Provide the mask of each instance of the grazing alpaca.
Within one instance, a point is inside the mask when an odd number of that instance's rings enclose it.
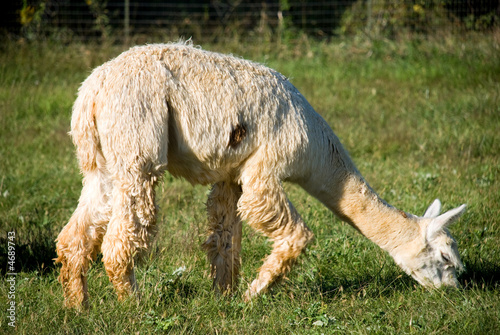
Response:
[[[134,257],[150,246],[156,223],[155,187],[165,170],[194,184],[214,184],[207,203],[210,235],[203,246],[210,262],[215,287],[223,292],[235,289],[239,276],[242,220],[274,242],[272,250],[245,294],[246,300],[264,291],[268,286],[288,272],[313,235],[286,196],[281,181],[290,181],[298,184],[321,201],[338,216],[389,253],[404,270],[424,286],[457,285],[456,270],[462,267],[455,242],[446,228],[465,211],[464,205],[439,216],[440,202],[435,200],[422,218],[400,211],[381,200],[362,177],[328,124],[316,113],[306,100],[284,76],[264,66],[233,57],[204,51],[184,43],[135,47],[95,69],[83,83],[73,109],[71,131],[83,177],[83,188],[77,209],[57,238],[57,262],[63,263],[59,279],[63,286],[66,305],[79,308],[87,302],[87,272],[91,261],[102,251],[105,269],[121,300],[137,289],[134,273]]]

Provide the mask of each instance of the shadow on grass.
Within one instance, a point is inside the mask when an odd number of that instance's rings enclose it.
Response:
[[[315,284],[324,297],[334,297],[340,294],[367,296],[390,296],[395,291],[404,291],[415,284],[410,276],[402,274],[397,274],[385,276],[375,276],[368,274],[355,278],[346,278],[318,279]]]
[[[302,281],[301,286],[309,286],[313,290],[317,290],[324,298],[336,298],[342,295],[365,297],[371,297],[390,296],[396,291],[402,292],[421,287],[412,277],[394,267],[380,272],[360,271],[355,276],[351,273],[345,273],[345,277],[341,271],[337,273],[328,268],[320,267],[318,273],[305,279],[302,276]],[[467,270],[458,277],[462,290],[478,289],[489,290],[497,290],[500,286],[500,265],[491,261],[490,263],[479,263],[467,264]]]
[[[316,286],[324,297],[334,297],[340,294],[367,296],[389,296],[395,291],[404,291],[412,287],[419,286],[415,280],[408,275],[401,273],[393,272],[382,275],[375,275],[367,273],[355,278],[323,277],[318,277],[312,282],[306,285]],[[500,265],[491,263],[489,264],[476,264],[468,265],[467,270],[459,276],[459,281],[461,285],[461,289],[467,290],[477,288],[494,290],[500,288]]]
[[[15,255],[10,254],[14,257],[14,263],[9,263],[8,244],[8,240],[5,238],[0,238],[0,272],[2,276],[9,272],[13,272],[17,273],[22,272],[27,272],[38,271],[42,275],[51,272],[56,266],[53,259],[56,257],[56,248],[54,239],[51,237],[45,236],[41,236],[38,238],[32,238],[30,241],[22,242],[15,241],[14,249]],[[10,268],[13,264],[14,269]]]
[[[468,263],[467,266],[466,271],[460,275],[459,280],[463,288],[468,289],[472,288],[476,286],[489,289],[497,289],[500,285],[500,264],[490,263],[484,263],[480,264],[476,263]]]

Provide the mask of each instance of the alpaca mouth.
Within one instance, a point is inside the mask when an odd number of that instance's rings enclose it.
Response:
[[[441,288],[442,287],[460,288],[460,285],[458,281],[453,275],[449,275],[449,277],[448,278],[444,277],[440,278],[436,277],[434,280],[430,278],[422,277],[418,276],[414,273],[412,273],[412,277],[420,284],[425,287],[429,289]]]

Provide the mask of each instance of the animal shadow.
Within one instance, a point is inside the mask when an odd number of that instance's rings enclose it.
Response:
[[[53,259],[56,257],[55,245],[54,238],[47,236],[42,236],[39,238],[33,238],[28,241],[19,242],[15,240],[14,251],[14,256],[11,251],[11,255],[14,259],[14,263],[9,263],[8,239],[3,237],[0,238],[0,273],[3,277],[7,273],[13,273],[39,271],[41,275],[51,272],[55,267]],[[14,271],[10,268],[13,264]]]

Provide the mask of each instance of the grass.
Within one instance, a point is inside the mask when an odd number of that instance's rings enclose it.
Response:
[[[421,215],[436,196],[442,200],[445,210],[467,202],[469,210],[451,230],[458,243],[467,270],[460,276],[461,290],[424,290],[398,268],[385,253],[346,224],[339,221],[318,202],[294,185],[285,185],[290,197],[317,237],[291,275],[264,295],[247,304],[243,303],[242,293],[271,247],[268,241],[245,226],[243,241],[243,273],[240,291],[233,297],[221,298],[212,293],[205,256],[199,246],[205,239],[206,226],[204,203],[208,189],[166,176],[159,188],[160,230],[153,250],[136,272],[143,300],[118,303],[100,261],[95,262],[89,273],[90,310],[80,313],[62,308],[62,290],[57,280],[58,270],[51,259],[55,257],[55,238],[75,208],[82,186],[71,141],[68,136],[71,108],[79,85],[93,68],[121,52],[122,48],[114,46],[26,44],[10,42],[0,47],[0,239],[2,278],[0,282],[0,333],[13,333],[6,312],[9,289],[7,270],[7,232],[16,231],[16,331],[21,334],[44,333],[241,333],[296,334],[335,333],[405,333],[491,334],[500,332],[500,229],[498,220],[500,199],[500,40],[498,32],[486,35],[398,41],[355,39],[341,39],[323,43],[302,39],[288,45],[242,45],[235,43],[203,46],[207,49],[229,52],[267,64],[288,76],[337,133],[366,178],[384,199],[399,208]]]

